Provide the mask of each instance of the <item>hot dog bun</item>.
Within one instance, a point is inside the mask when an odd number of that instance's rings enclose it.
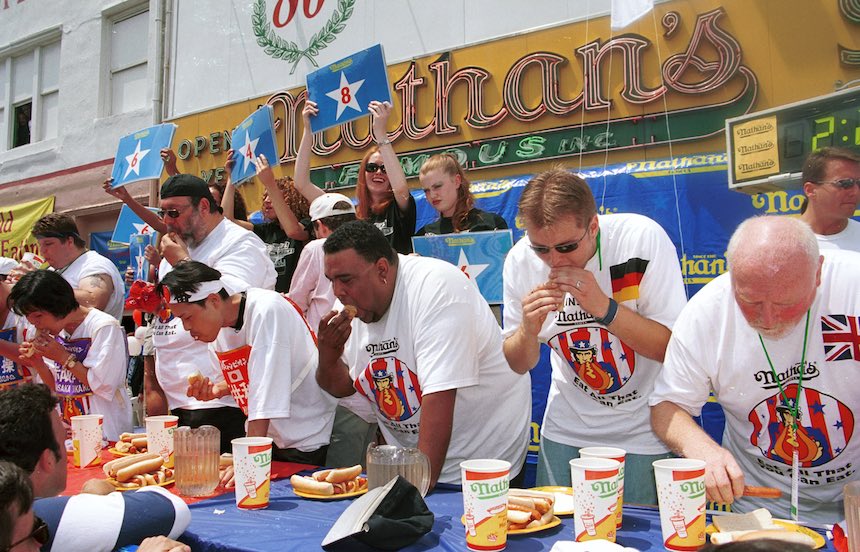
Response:
[[[104,474],[110,477],[115,477],[118,470],[144,460],[149,460],[157,458],[161,458],[159,454],[155,453],[147,453],[138,455],[121,458],[107,462],[103,467]]]
[[[344,305],[342,312],[347,315],[350,319],[352,319],[356,316],[357,312],[357,308],[355,306],[351,305]]]
[[[120,441],[127,442],[131,443],[133,439],[144,438],[148,437],[146,433],[129,433],[127,432],[120,435]]]
[[[199,371],[195,371],[187,377],[187,381],[189,385],[192,385],[198,381],[202,381],[204,379],[202,375]]]
[[[137,475],[141,475],[156,471],[163,465],[163,458],[160,456],[155,457],[157,458],[140,460],[135,463],[117,470],[116,475],[116,479],[120,482],[126,482],[133,478]]]
[[[509,508],[507,512],[507,516],[509,524],[520,524],[524,525],[529,523],[533,520],[530,512],[528,512],[517,510],[513,510]]]
[[[219,458],[219,468],[222,469],[233,465],[233,455],[230,453],[222,453]]]
[[[335,494],[333,484],[329,482],[321,482],[309,477],[305,477],[297,475],[293,475],[290,479],[291,485],[297,490],[305,493],[326,496],[331,496]]]
[[[361,464],[346,468],[333,469],[325,476],[325,481],[329,483],[343,483],[354,479],[360,475],[362,470]]]

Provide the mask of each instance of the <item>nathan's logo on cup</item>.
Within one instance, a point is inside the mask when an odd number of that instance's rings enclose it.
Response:
[[[605,480],[593,482],[591,485],[592,491],[600,498],[606,498],[610,496],[615,497],[618,489],[617,481],[610,481]]]
[[[469,485],[471,492],[480,500],[492,499],[502,496],[506,496],[509,488],[509,482],[506,478],[492,483],[480,482],[474,482]]]
[[[620,463],[613,459],[585,457],[570,460],[571,472],[571,485],[573,490],[574,508],[574,536],[576,541],[603,539],[614,542],[616,535],[616,509],[618,505],[618,476]]]
[[[236,486],[236,502],[238,507],[244,509],[254,509],[265,508],[269,505],[270,482],[272,454],[272,439],[267,437],[246,437],[232,440]]]
[[[695,551],[705,543],[705,485],[704,481],[705,469],[705,461],[681,458],[661,460],[653,462],[657,487],[662,533],[665,547],[670,550],[686,552]]]
[[[684,481],[679,486],[680,491],[690,499],[701,498],[706,492],[704,481]],[[705,475],[703,470],[701,475]]]
[[[248,452],[254,464],[259,467],[265,467],[271,464],[272,456],[271,446],[264,446],[252,446],[248,447]]]

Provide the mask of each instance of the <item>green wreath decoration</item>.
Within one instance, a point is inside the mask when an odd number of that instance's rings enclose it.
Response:
[[[286,40],[276,34],[267,20],[266,15],[266,0],[257,0],[254,6],[252,17],[252,27],[257,40],[257,44],[264,49],[265,53],[276,59],[282,59],[293,64],[289,74],[293,74],[301,58],[307,58],[314,67],[319,67],[314,58],[322,49],[326,48],[345,28],[346,21],[352,16],[355,0],[338,0],[338,6],[320,31],[313,35],[306,49],[302,49],[295,42]]]

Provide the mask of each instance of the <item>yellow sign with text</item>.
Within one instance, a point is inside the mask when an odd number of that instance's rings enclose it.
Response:
[[[746,122],[733,128],[733,169],[736,180],[744,180],[769,176],[780,173],[777,143],[777,123],[776,116],[768,116]]]
[[[54,207],[55,196],[50,197],[26,203],[0,208],[0,256],[13,258],[19,260],[24,252],[39,253],[38,243],[31,234],[31,230],[36,221],[43,216],[53,211]]]

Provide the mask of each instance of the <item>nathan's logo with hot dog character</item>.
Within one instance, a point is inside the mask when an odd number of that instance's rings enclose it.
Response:
[[[604,328],[581,327],[574,330],[563,332],[549,339],[549,344],[557,354],[566,360],[572,369],[575,378],[585,383],[587,387],[602,395],[617,391],[629,381],[635,369],[635,352]]]
[[[376,404],[379,411],[385,418],[394,421],[401,421],[408,420],[419,411],[421,404],[421,390],[417,375],[398,359],[393,356],[373,359],[355,381],[356,389]]]
[[[790,384],[785,389],[785,400],[779,392],[760,403],[751,411],[748,417],[753,426],[750,442],[757,446],[765,457],[791,466],[794,449],[798,451],[800,466],[804,468],[820,466],[834,459],[844,451],[853,435],[854,423],[853,414],[849,408],[835,398],[811,388],[804,388],[798,400],[798,384]]]
[[[231,394],[245,415],[248,413],[248,387],[249,383],[248,370],[248,361],[252,347],[248,345],[229,351],[223,352],[216,352],[225,380],[229,386]]]

